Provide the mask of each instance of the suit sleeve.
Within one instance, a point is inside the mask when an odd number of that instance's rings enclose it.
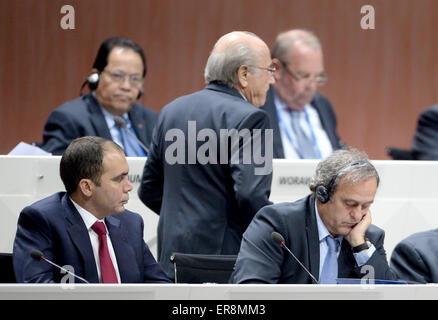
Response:
[[[147,244],[143,241],[143,263],[144,267],[143,274],[143,283],[171,283],[171,281],[164,272],[160,265],[157,262],[153,256]],[[143,235],[144,223],[142,218],[141,221],[141,235]]]
[[[153,131],[153,135],[147,160],[143,172],[142,177],[138,191],[138,195],[141,201],[148,207],[156,213],[160,215],[160,211],[162,202],[164,181],[163,164],[160,155],[160,141],[164,141],[164,137],[160,137],[159,129],[160,125],[158,123]]]
[[[438,112],[434,109],[428,109],[421,114],[419,118],[417,127],[416,132],[414,136],[412,148],[413,150],[415,159],[420,160],[438,160],[438,151],[437,147],[438,143]]]
[[[242,225],[246,229],[256,213],[263,207],[273,203],[269,199],[272,180],[272,164],[273,152],[272,129],[269,129],[269,118],[265,112],[259,110],[251,114],[242,121],[237,128],[238,132],[243,132],[246,128],[250,135],[249,139],[241,138],[239,142],[239,146],[232,146],[230,166],[231,176],[233,180],[236,200],[241,213]]]
[[[399,279],[411,282],[422,283],[426,283],[430,282],[430,273],[426,264],[414,245],[406,241],[401,241],[395,248],[392,254],[391,259],[391,267],[396,273]]]
[[[272,284],[278,283],[282,273],[282,266],[284,262],[284,253],[282,248],[271,239],[271,234],[274,230],[278,231],[282,234],[287,234],[283,227],[287,225],[276,215],[275,210],[271,209],[271,206],[266,206],[259,211],[245,232],[242,240],[240,249],[233,273],[230,278],[230,283],[244,283],[261,284],[265,283]]]
[[[368,261],[364,265],[355,267],[355,272],[359,278],[368,275],[370,278],[382,280],[397,280],[396,274],[390,268],[388,264],[386,253],[383,245],[385,235],[383,230],[379,230],[376,237],[370,237],[370,241],[372,242],[376,249],[375,251]]]
[[[49,116],[44,128],[43,133],[43,141],[42,148],[48,152],[50,152],[54,155],[61,155],[72,141],[76,138],[82,136],[77,130],[78,126],[74,125],[71,118],[66,113],[59,110],[54,110]]]
[[[18,283],[50,283],[55,282],[52,267],[47,263],[34,260],[30,255],[31,251],[36,249],[41,251],[48,260],[53,260],[52,244],[50,239],[52,238],[49,225],[44,219],[39,212],[31,207],[26,207],[21,213],[18,220],[17,232],[14,243],[13,252],[13,259],[14,271]]]

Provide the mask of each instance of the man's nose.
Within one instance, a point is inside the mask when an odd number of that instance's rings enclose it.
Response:
[[[133,186],[129,180],[130,179],[126,179],[125,192],[130,192],[133,188]]]
[[[353,218],[355,222],[359,222],[364,214],[362,209],[360,205],[358,205],[353,208],[350,214]]]

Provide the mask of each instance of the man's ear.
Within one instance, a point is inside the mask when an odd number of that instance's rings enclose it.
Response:
[[[249,67],[246,65],[241,65],[237,71],[238,81],[241,88],[246,88],[248,85],[248,81]]]
[[[94,191],[95,185],[90,179],[81,179],[78,185],[78,190],[86,197],[91,197]]]
[[[276,68],[276,70],[274,74],[274,79],[277,81],[281,78],[282,68],[286,67],[281,63],[279,59],[275,58],[273,59],[272,60],[272,66]]]

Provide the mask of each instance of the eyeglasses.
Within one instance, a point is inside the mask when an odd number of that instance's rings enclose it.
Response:
[[[144,80],[142,76],[138,75],[127,75],[123,73],[115,72],[105,70],[101,72],[103,73],[107,73],[111,78],[114,82],[120,83],[124,83],[127,77],[131,85],[136,86],[141,86]]]
[[[322,86],[326,84],[328,80],[328,76],[324,73],[317,75],[306,74],[302,75],[293,71],[288,68],[288,64],[281,62],[284,68],[289,75],[296,81],[302,83],[306,83],[315,82],[317,86]]]
[[[267,71],[269,72],[271,76],[274,74],[277,69],[274,67],[273,66],[265,68],[266,67],[261,67],[253,65],[249,65],[249,67],[251,67]]]

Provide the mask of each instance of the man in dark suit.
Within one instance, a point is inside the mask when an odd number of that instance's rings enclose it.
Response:
[[[384,231],[371,224],[371,215],[369,209],[373,201],[379,182],[378,173],[365,154],[354,150],[338,150],[318,164],[310,186],[312,194],[292,203],[280,203],[262,208],[256,215],[243,236],[242,243],[231,280],[235,283],[336,283],[336,278],[360,278],[364,276],[368,278],[391,280],[397,278],[389,268],[383,246],[384,238]],[[271,238],[274,231],[280,233],[284,238],[285,244],[302,264],[301,266],[278,242]],[[311,277],[304,267],[310,272]]]
[[[318,38],[311,32],[303,30],[291,30],[279,34],[271,50],[271,54],[274,65],[277,69],[275,76],[276,82],[271,87],[268,93],[265,105],[262,107],[269,115],[270,120],[274,135],[274,158],[305,159],[318,159],[327,157],[334,150],[340,149],[342,144],[336,130],[336,116],[328,99],[316,92],[318,88],[326,83],[327,79],[324,69],[322,48]]]
[[[147,149],[151,141],[153,127],[155,126],[157,116],[156,112],[140,104],[135,102],[142,94],[142,88],[147,69],[145,57],[142,49],[130,39],[124,38],[110,38],[102,43],[91,71],[91,75],[84,84],[88,84],[92,92],[87,95],[65,103],[51,113],[44,127],[42,148],[55,155],[60,155],[75,138],[86,136],[99,136],[117,143],[124,149],[127,156],[145,156],[147,151],[132,135],[136,136]],[[125,123],[126,129],[122,129],[113,118],[118,117]]]
[[[143,220],[139,214],[123,209],[128,200],[132,186],[127,178],[129,168],[122,149],[114,142],[98,137],[82,137],[73,141],[63,154],[60,164],[60,175],[67,192],[60,192],[39,201],[23,209],[18,220],[18,226],[13,249],[13,262],[17,282],[35,282],[39,283],[66,282],[64,277],[69,277],[70,281],[76,281],[48,263],[34,260],[29,253],[33,250],[40,250],[46,258],[66,268],[89,282],[118,283],[170,282],[152,255],[143,239]]]
[[[438,229],[415,233],[400,242],[395,248],[391,256],[391,267],[397,274],[399,279],[414,283],[438,283]]]
[[[158,228],[158,260],[170,278],[175,276],[170,259],[173,252],[208,254],[237,254],[243,233],[257,211],[268,204],[272,177],[272,135],[265,130],[270,125],[266,113],[255,107],[264,104],[269,85],[274,81],[269,50],[264,42],[254,34],[243,32],[232,32],[221,37],[216,43],[205,68],[206,89],[178,98],[163,108],[160,114],[138,192],[141,200],[160,216]]]
[[[412,145],[412,150],[414,159],[419,160],[438,160],[438,104],[425,110],[421,113],[419,117],[417,126]]]

